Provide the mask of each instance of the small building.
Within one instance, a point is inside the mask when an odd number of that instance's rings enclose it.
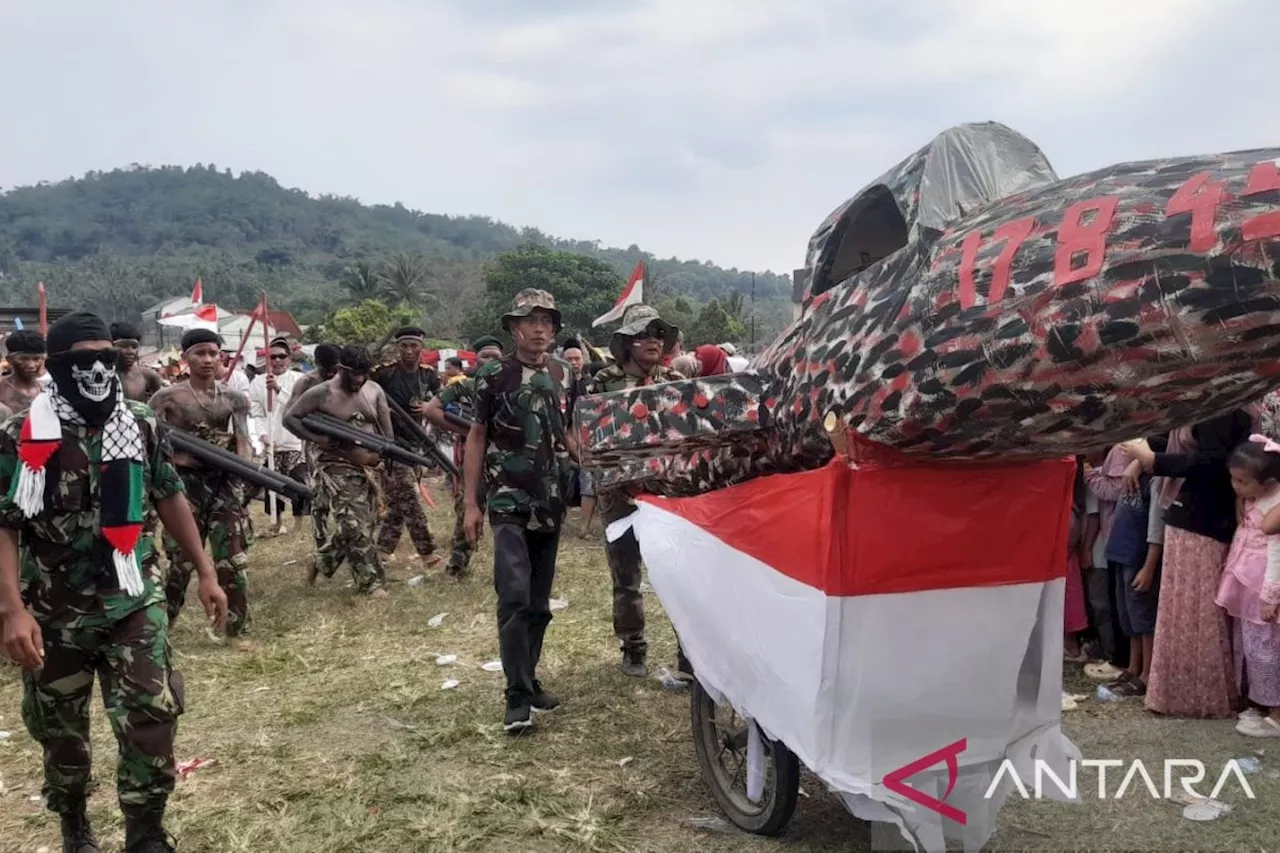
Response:
[[[0,307],[0,335],[6,336],[19,328],[19,320],[23,329],[39,332],[40,328],[40,312],[38,307]],[[71,309],[62,309],[48,308],[46,312],[48,322],[51,323],[71,312]]]

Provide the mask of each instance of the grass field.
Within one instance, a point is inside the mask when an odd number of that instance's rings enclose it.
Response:
[[[192,610],[180,619],[173,636],[188,689],[188,710],[178,731],[178,759],[211,758],[220,762],[179,782],[168,820],[183,853],[408,853],[412,851],[657,851],[822,853],[871,849],[871,833],[811,776],[802,781],[805,794],[786,834],[776,841],[687,826],[688,820],[719,815],[698,774],[690,733],[687,694],[621,676],[611,632],[609,583],[599,538],[584,542],[570,536],[563,545],[555,596],[569,602],[549,627],[543,680],[565,703],[530,735],[514,740],[500,731],[502,675],[479,669],[497,655],[488,549],[477,554],[470,583],[446,586],[434,569],[420,586],[406,583],[420,569],[392,566],[392,598],[381,602],[352,598],[343,575],[310,589],[302,584],[303,566],[311,550],[309,528],[282,539],[260,540],[253,552],[251,582],[254,652],[212,643]],[[1271,850],[1280,845],[1280,742],[1249,740],[1234,733],[1230,722],[1152,720],[1135,705],[1099,705],[1091,699],[1064,715],[1066,728],[1088,757],[1199,757],[1211,770],[1230,757],[1260,756],[1263,770],[1249,777],[1258,799],[1247,801],[1231,786],[1223,796],[1236,809],[1217,822],[1197,823],[1182,818],[1180,806],[1154,801],[1141,790],[1120,800],[1069,807],[1047,802],[1012,802],[1003,812],[993,850]],[[57,820],[39,804],[40,759],[18,716],[20,689],[15,667],[0,667],[0,729],[12,734],[0,743],[0,853],[58,850]],[[120,850],[123,825],[114,798],[114,741],[98,708],[94,711],[95,770],[104,785],[90,802],[106,850]],[[656,599],[649,595],[652,669],[674,664],[674,642]],[[453,523],[441,489],[434,490],[443,507],[432,512],[433,531],[446,543]],[[458,655],[453,666],[437,666],[441,654]],[[426,623],[439,613],[447,613],[438,629]],[[1080,693],[1093,688],[1082,681],[1068,687]],[[440,689],[448,678],[460,682],[456,689]]]

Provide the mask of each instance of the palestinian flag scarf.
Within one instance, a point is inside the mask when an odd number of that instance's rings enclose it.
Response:
[[[143,521],[143,466],[144,440],[136,417],[126,404],[122,387],[117,382],[115,407],[103,427],[97,501],[102,536],[113,546],[113,563],[119,588],[131,596],[140,596],[144,589],[136,552]],[[63,422],[84,427],[86,423],[52,382],[32,403],[21,429],[18,451],[21,468],[11,487],[9,496],[28,519],[43,512],[46,497],[48,464],[61,445]]]

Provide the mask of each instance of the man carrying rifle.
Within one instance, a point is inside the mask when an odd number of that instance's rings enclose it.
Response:
[[[247,586],[248,551],[252,541],[252,529],[246,506],[247,501],[243,482],[232,473],[203,464],[186,453],[175,452],[173,457],[180,474],[202,539],[208,541],[219,583],[228,600],[227,637],[242,637],[249,625]],[[249,401],[244,394],[228,389],[216,379],[221,360],[221,337],[208,329],[192,329],[183,334],[181,345],[190,372],[188,381],[163,388],[152,397],[149,404],[160,421],[236,453],[245,460],[253,459],[248,425]],[[183,607],[194,564],[179,552],[178,545],[167,532],[163,540],[169,563],[166,597],[170,622],[176,620]]]
[[[392,437],[392,425],[385,394],[379,385],[368,381],[371,370],[370,354],[362,347],[348,345],[342,349],[336,379],[313,387],[296,399],[285,414],[285,427],[317,448],[314,471],[315,506],[328,520],[330,539],[319,547],[308,575],[308,583],[313,583],[319,573],[331,578],[342,561],[349,562],[357,591],[375,598],[387,598],[384,569],[372,536],[378,509],[378,490],[373,472],[382,460],[377,454],[312,431],[301,419],[315,413],[325,413],[363,432]]]
[[[454,462],[460,473],[453,480],[455,523],[451,545],[451,554],[445,569],[445,579],[455,582],[465,577],[474,548],[467,540],[464,524],[464,491],[461,473],[465,465],[465,438],[470,428],[458,422],[447,419],[446,414],[454,414],[467,421],[474,420],[475,377],[464,376],[444,387],[437,396],[428,402],[425,411],[426,420],[439,429],[462,436],[463,440],[454,440]],[[476,353],[477,369],[504,356],[502,344],[496,337],[486,336],[472,342],[472,351]]]
[[[316,346],[314,353],[316,369],[309,373],[304,374],[295,382],[291,396],[282,415],[287,416],[288,410],[294,402],[314,386],[327,382],[337,376],[341,347],[331,343],[322,343]],[[329,540],[328,515],[312,502],[310,509],[314,538],[318,555]],[[318,450],[314,444],[304,441],[302,450],[308,485],[314,485],[315,481],[316,458]]]
[[[379,530],[377,544],[381,554],[390,559],[396,550],[403,527],[407,527],[419,558],[428,567],[436,565],[442,560],[435,552],[435,543],[418,496],[416,471],[413,467],[387,460],[384,465],[382,482],[386,500],[386,511]],[[397,363],[378,368],[372,379],[407,413],[420,419],[424,416],[426,401],[440,389],[440,380],[435,371],[421,365],[421,356],[425,331],[416,327],[403,327],[395,333],[399,358]],[[407,443],[413,443],[413,436],[396,431],[396,437]]]

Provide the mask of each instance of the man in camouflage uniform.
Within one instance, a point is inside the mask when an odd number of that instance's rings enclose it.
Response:
[[[315,370],[302,376],[294,385],[292,394],[284,413],[286,417],[293,402],[301,397],[310,388],[333,379],[337,374],[341,347],[331,343],[320,343],[315,350]],[[329,578],[337,568],[327,565],[317,566],[316,562],[325,559],[321,555],[327,555],[330,550],[328,546],[330,535],[327,507],[322,509],[313,503],[310,508],[316,553],[312,563],[317,573],[322,572]],[[314,488],[318,449],[313,443],[303,441],[303,454],[308,484]]]
[[[372,363],[364,347],[346,346],[340,355],[337,380],[316,385],[297,398],[285,414],[285,428],[317,447],[315,478],[315,503],[329,520],[330,538],[320,547],[308,575],[308,583],[313,583],[320,572],[330,578],[344,561],[349,563],[357,591],[378,599],[386,598],[385,573],[372,537],[377,515],[379,493],[373,472],[381,461],[381,456],[312,432],[300,419],[312,413],[323,412],[366,432],[392,436],[392,425],[385,394],[379,385],[368,380]]]
[[[474,546],[480,538],[486,510],[492,527],[500,652],[507,683],[504,728],[515,735],[531,727],[533,712],[551,711],[559,702],[544,691],[536,675],[546,629],[551,619],[549,600],[554,578],[560,530],[566,513],[566,488],[577,471],[570,458],[578,453],[572,431],[565,427],[574,398],[572,371],[567,364],[549,355],[563,321],[550,292],[527,288],[516,295],[512,309],[501,318],[514,343],[514,354],[486,364],[475,376],[475,422],[468,435],[465,457],[464,524],[468,541]]]
[[[607,393],[655,383],[682,380],[683,376],[663,364],[664,358],[677,344],[679,330],[662,320],[655,308],[645,305],[632,305],[625,311],[621,326],[611,337],[610,348],[614,361],[586,381],[586,394]],[[628,530],[622,537],[605,545],[613,586],[613,627],[622,649],[622,671],[629,676],[643,677],[647,676],[644,606],[640,586],[642,578],[641,555],[634,533]],[[605,526],[630,515],[636,508],[635,502],[624,489],[601,489],[598,498],[602,521]]]
[[[201,602],[219,629],[226,618],[226,601],[203,547],[161,426],[146,405],[126,400],[114,370],[117,358],[105,323],[93,314],[73,313],[52,324],[48,334],[51,385],[34,400],[29,412],[8,418],[0,427],[0,626],[5,654],[24,668],[22,715],[30,735],[44,747],[45,804],[60,816],[63,853],[100,853],[85,810],[91,783],[89,708],[95,674],[99,677],[107,716],[120,748],[116,787],[125,821],[125,853],[168,853],[172,850],[161,822],[176,777],[173,747],[177,719],[184,709],[182,678],[172,666],[161,574],[151,538],[137,532],[157,516],[198,570]],[[33,489],[42,474],[47,487]]]
[[[420,560],[428,567],[436,565],[442,560],[435,552],[435,543],[417,491],[417,472],[414,467],[386,460],[381,474],[386,506],[378,534],[377,545],[384,558],[391,558],[399,542],[402,528],[407,528]],[[403,327],[395,333],[399,358],[396,363],[377,368],[372,379],[411,416],[423,417],[427,400],[439,391],[441,383],[437,372],[420,364],[425,331],[416,327]],[[397,438],[407,443],[413,443],[410,436],[397,434]]]
[[[446,412],[468,420],[474,420],[475,377],[464,377],[445,386],[426,406],[425,419],[439,430],[453,433],[459,436],[467,436],[468,429],[446,419]],[[453,482],[455,523],[451,545],[451,554],[445,569],[445,578],[455,582],[465,577],[474,548],[467,540],[464,524],[465,509],[462,477],[457,477]],[[490,335],[472,342],[472,351],[476,353],[477,368],[503,357],[502,342]],[[454,440],[454,462],[461,474],[465,467],[465,445],[462,439]]]
[[[179,452],[173,458],[184,484],[184,489],[202,537],[207,540],[219,582],[228,600],[227,636],[240,638],[248,631],[250,620],[248,597],[248,552],[253,540],[244,483],[237,477]],[[149,404],[161,422],[232,451],[247,461],[253,457],[248,422],[250,403],[243,393],[228,389],[216,379],[221,357],[221,336],[209,329],[190,329],[181,338],[183,357],[191,370],[187,381],[162,388],[151,399]],[[163,538],[166,554],[170,555],[166,592],[169,622],[174,623],[181,612],[195,564],[180,556],[177,542],[167,533]]]

